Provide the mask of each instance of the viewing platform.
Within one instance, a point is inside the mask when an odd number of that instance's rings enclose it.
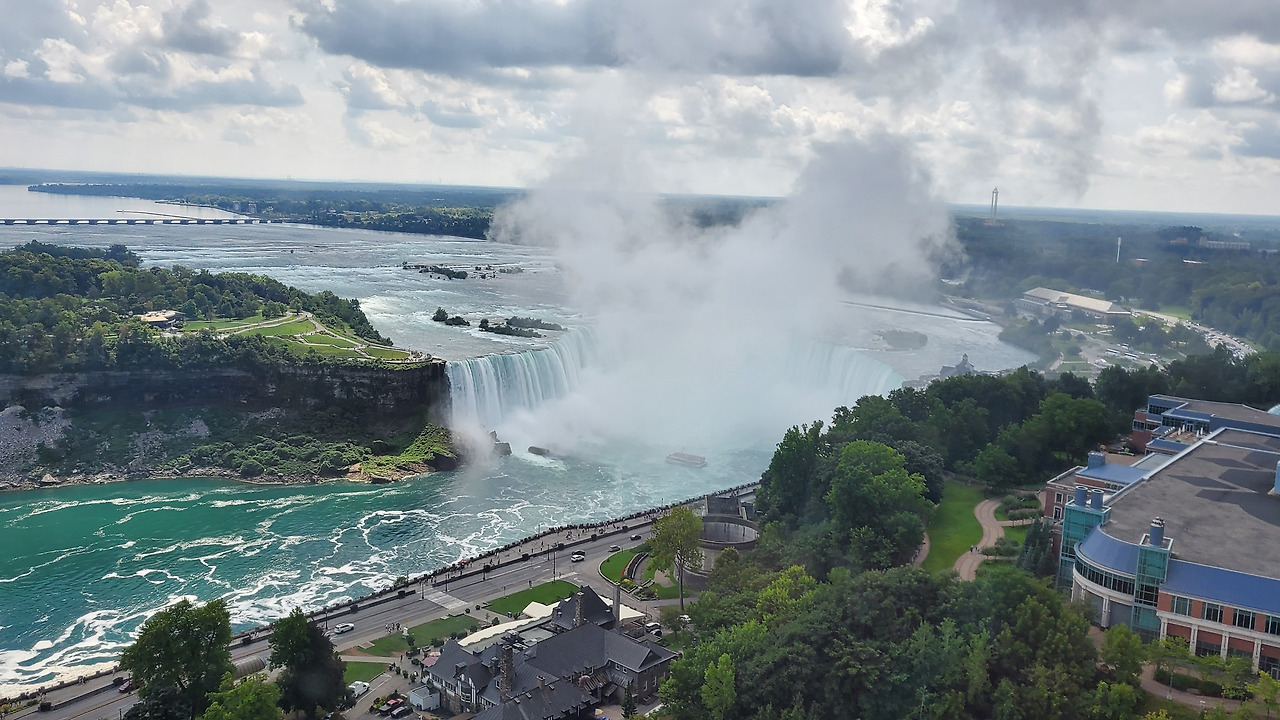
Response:
[[[283,223],[283,219],[237,218],[184,218],[165,217],[159,218],[5,218],[0,220],[5,225],[243,225],[277,223]]]

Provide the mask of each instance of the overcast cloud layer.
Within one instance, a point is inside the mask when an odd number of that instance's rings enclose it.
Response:
[[[646,0],[0,0],[0,120],[4,127],[0,166],[515,185],[533,184],[604,122],[618,128],[664,192],[786,195],[817,146],[851,137],[897,136],[923,160],[944,200],[984,204],[995,185],[1006,204],[1277,213],[1272,200],[1280,190],[1280,18],[1271,0],[1218,3],[1174,0]]]

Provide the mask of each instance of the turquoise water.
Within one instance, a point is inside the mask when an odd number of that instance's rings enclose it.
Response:
[[[437,568],[555,525],[602,520],[753,479],[767,458],[760,452],[712,456],[709,468],[698,470],[667,465],[658,449],[599,448],[612,462],[519,454],[490,465],[379,486],[341,482],[296,486],[259,486],[219,480],[175,479],[71,487],[0,495],[0,534],[9,550],[0,557],[0,694],[48,683],[64,669],[111,663],[148,614],[180,597],[227,598],[237,629],[272,621],[296,606],[315,608],[357,597],[388,585],[395,577]]]
[[[847,312],[872,329],[909,324],[930,338],[925,350],[897,353],[875,348],[863,334],[808,353],[771,337],[760,342],[760,382],[743,392],[703,393],[702,375],[686,374],[678,361],[644,369],[653,391],[605,383],[599,368],[587,362],[579,380],[598,392],[563,397],[563,378],[542,377],[554,367],[533,358],[493,358],[499,352],[559,353],[542,342],[445,327],[429,319],[437,306],[490,317],[533,315],[570,325],[580,325],[583,315],[569,306],[553,257],[544,249],[425,236],[280,225],[172,227],[0,227],[0,247],[35,241],[94,246],[125,243],[151,264],[264,273],[307,290],[358,298],[375,326],[402,345],[454,360],[488,356],[468,363],[477,418],[501,409],[500,432],[518,450],[537,443],[557,451],[556,459],[521,453],[492,463],[383,487],[340,483],[286,487],[251,486],[227,481],[179,479],[0,494],[0,697],[111,663],[149,613],[180,597],[227,598],[237,628],[273,621],[296,606],[312,609],[363,595],[401,576],[427,571],[553,526],[611,518],[757,479],[784,429],[791,424],[830,416],[830,409],[958,360],[963,351],[983,369],[1017,366],[1032,356],[997,341],[995,326],[851,307],[833,309],[833,326]],[[58,213],[45,206],[60,199],[0,186],[0,206],[13,216],[111,216],[117,203],[133,209],[142,201],[101,198],[76,199],[78,212]],[[402,261],[518,265],[524,272],[482,281],[446,282],[399,269]],[[666,465],[663,458],[676,449],[708,457],[708,468],[694,469]],[[530,415],[530,402],[490,402],[497,392],[545,403]],[[503,365],[537,369],[507,377],[486,367]],[[47,212],[22,212],[34,194]],[[560,388],[549,401],[543,386]]]

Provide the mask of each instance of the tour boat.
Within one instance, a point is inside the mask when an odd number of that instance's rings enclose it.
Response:
[[[707,462],[705,457],[678,452],[674,452],[667,456],[666,461],[672,464],[693,467],[705,467]]]

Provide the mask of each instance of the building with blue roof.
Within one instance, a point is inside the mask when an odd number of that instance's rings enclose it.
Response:
[[[1111,493],[1082,485],[1074,488],[1063,508],[1058,582],[1076,598],[1092,604],[1103,627],[1124,623],[1148,641],[1169,636],[1185,638],[1195,655],[1239,656],[1250,659],[1255,667],[1280,679],[1280,558],[1271,550],[1280,545],[1280,428],[1258,430],[1218,427],[1156,468]]]
[[[1280,415],[1240,404],[1198,400],[1160,394],[1149,396],[1147,406],[1135,412],[1130,443],[1137,452],[1155,452],[1173,456],[1209,433],[1226,427],[1263,433],[1280,433]]]

